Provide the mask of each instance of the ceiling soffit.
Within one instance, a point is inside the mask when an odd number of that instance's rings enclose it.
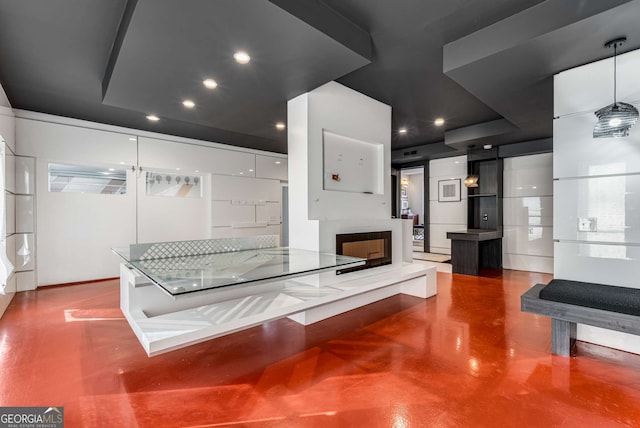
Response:
[[[188,8],[173,0],[138,0],[129,4],[114,47],[103,85],[103,104],[138,112],[143,116],[152,113],[163,118],[266,138],[278,138],[278,133],[273,124],[286,121],[286,101],[368,64],[371,56],[371,42],[368,34],[320,2],[304,2],[313,9],[302,8],[290,0],[215,0],[191,0]],[[240,50],[248,52],[252,59],[244,66],[235,62],[233,53]],[[202,83],[205,78],[215,79],[219,86],[213,90],[206,89]],[[185,98],[195,102],[196,108],[188,111],[181,104]]]

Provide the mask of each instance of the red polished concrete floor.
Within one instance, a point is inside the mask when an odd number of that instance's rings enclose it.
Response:
[[[66,426],[109,427],[283,426],[344,427],[597,427],[640,426],[640,356],[580,343],[577,359],[550,356],[550,321],[519,312],[519,297],[532,283],[549,281],[548,275],[505,270],[501,277],[487,279],[439,273],[439,296],[426,300],[399,295],[305,328],[289,320],[280,320],[219,339],[148,359],[118,309],[118,283],[113,281],[53,288],[18,294],[0,322],[0,406],[64,406]]]

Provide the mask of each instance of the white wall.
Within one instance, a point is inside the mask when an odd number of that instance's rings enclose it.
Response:
[[[36,159],[37,232],[36,236],[38,285],[57,284],[118,276],[118,258],[109,250],[116,246],[125,246],[132,243],[174,240],[205,239],[214,236],[212,226],[216,218],[228,216],[225,212],[212,212],[212,181],[217,174],[235,175],[240,179],[250,177],[257,182],[267,182],[277,187],[276,209],[265,209],[260,202],[255,207],[256,219],[265,219],[274,225],[273,230],[242,230],[250,234],[279,234],[280,230],[281,178],[286,179],[286,156],[233,148],[226,146],[176,138],[181,141],[167,140],[167,136],[155,135],[139,131],[21,111],[16,130],[19,153]],[[126,195],[112,195],[69,193],[53,193],[48,191],[48,166],[50,162],[128,168],[128,186]],[[178,198],[148,195],[146,189],[146,175],[148,171],[201,177],[202,198]],[[245,190],[233,187],[241,200]],[[251,190],[262,189],[260,185],[253,185]],[[256,177],[259,172],[268,178]],[[268,198],[256,195],[255,200]]]
[[[0,220],[5,222],[5,228],[0,233],[0,238],[3,242],[0,248],[5,250],[6,259],[15,265],[15,234],[16,230],[15,225],[15,148],[14,117],[8,102],[0,85],[0,144],[0,148],[4,153],[4,168],[1,170],[4,175],[4,209],[2,210],[5,218]],[[17,277],[14,272],[8,277],[5,288],[0,294],[0,317],[2,316],[17,291]]]
[[[592,112],[613,102],[613,59],[609,58],[557,74],[554,80],[554,141],[553,166],[554,188],[553,192],[555,253],[554,276],[559,278],[638,288],[640,284],[637,279],[640,275],[640,217],[637,212],[640,205],[640,124],[635,124],[627,138],[592,139],[592,132],[596,119]],[[618,56],[618,100],[634,104],[640,108],[640,85],[637,76],[640,71],[640,49]],[[617,332],[578,325],[578,339],[640,354],[640,337]],[[595,219],[596,231],[578,231],[579,219]]]
[[[430,221],[428,230],[430,242],[430,249],[431,253],[451,254],[451,242],[446,237],[446,233],[450,231],[462,230],[467,228],[467,189],[462,182],[467,175],[467,156],[458,156],[449,158],[432,160],[429,164],[429,205]],[[461,200],[457,202],[438,202],[438,180],[461,179]]]
[[[390,107],[334,82],[330,82],[308,93],[299,96],[288,102],[289,207],[289,243],[291,247],[320,251],[335,251],[335,233],[392,230],[393,250],[393,263],[402,263],[403,233],[402,220],[391,218],[390,177],[391,111]],[[379,175],[382,185],[373,187],[383,191],[379,194],[368,194],[334,190],[324,190],[323,182],[328,171],[324,171],[323,130],[328,130],[335,134],[377,146],[382,156]],[[336,163],[330,163],[333,167],[337,167],[340,153],[330,153]],[[346,167],[355,169],[359,167],[357,163]],[[354,187],[344,182],[347,188]]]
[[[110,251],[111,247],[128,245],[136,240],[135,217],[136,201],[135,172],[129,171],[127,195],[119,195],[49,192],[48,179],[48,164],[53,162],[110,167],[131,167],[137,164],[136,139],[130,135],[65,125],[17,118],[16,123],[16,132],[19,154],[34,157],[36,161],[36,231],[37,279],[39,286],[118,276],[118,258]]]
[[[504,233],[502,241],[503,255],[503,268],[538,272],[553,273],[553,180],[552,165],[553,157],[551,153],[527,156],[504,158],[503,184],[503,227]]]
[[[288,102],[289,193],[289,217],[290,227],[289,242],[292,247],[315,250],[320,247],[320,226],[315,220],[329,221],[359,219],[365,224],[368,219],[391,219],[390,196],[390,159],[391,111],[390,107],[335,82],[330,82],[308,93],[299,96]],[[349,138],[379,146],[382,153],[382,164],[379,173],[383,194],[368,194],[323,189],[324,175],[333,171],[324,171],[323,130]],[[348,164],[345,168],[357,168],[357,165]],[[330,153],[332,157],[339,157],[340,153]]]

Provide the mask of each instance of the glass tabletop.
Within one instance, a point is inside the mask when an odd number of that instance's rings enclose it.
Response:
[[[114,248],[113,251],[127,261],[132,267],[174,296],[205,290],[272,279],[297,276],[336,268],[342,266],[363,264],[365,259],[326,253],[282,247],[276,247],[209,254],[139,260],[129,260],[129,248]]]

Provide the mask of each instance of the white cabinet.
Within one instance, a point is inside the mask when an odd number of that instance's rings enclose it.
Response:
[[[212,238],[251,236],[255,235],[274,234],[280,235],[280,226],[282,219],[282,191],[280,181],[270,179],[213,175],[212,180]]]
[[[139,137],[139,165],[144,167],[171,170],[179,170],[184,173],[209,173],[251,176],[255,175],[255,155],[250,153],[175,142],[144,137]]]
[[[283,181],[288,181],[288,162],[286,158],[268,156],[260,155],[256,155],[255,163],[256,163],[255,173],[256,177],[280,180]]]

